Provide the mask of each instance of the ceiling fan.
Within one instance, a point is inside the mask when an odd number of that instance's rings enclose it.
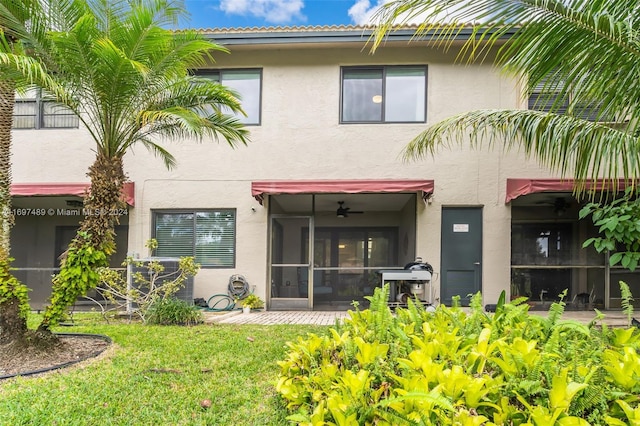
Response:
[[[361,211],[353,211],[348,207],[344,207],[344,201],[340,201],[338,202],[339,206],[336,213],[337,217],[341,217],[342,218],[348,217],[349,214],[361,214],[365,212]]]
[[[546,205],[552,207],[554,212],[559,216],[563,215],[566,211],[568,209],[571,207],[572,201],[568,200],[563,197],[556,197],[555,199],[546,201],[540,201],[535,204],[542,205]]]

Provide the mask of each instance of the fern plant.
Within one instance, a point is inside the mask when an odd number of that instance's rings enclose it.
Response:
[[[623,281],[619,281],[619,283],[621,294],[621,305],[623,312],[627,318],[627,326],[630,327],[631,325],[634,309],[633,304],[634,300],[632,294],[628,285]]]

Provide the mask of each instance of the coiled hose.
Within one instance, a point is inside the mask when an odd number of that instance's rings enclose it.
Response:
[[[243,299],[247,297],[250,293],[250,287],[248,282],[244,276],[239,274],[233,274],[229,279],[228,290],[228,294],[235,299]]]
[[[228,290],[228,294],[215,294],[207,300],[208,311],[231,311],[235,309],[236,302],[247,297],[251,293],[249,283],[243,275],[235,274],[229,278]]]

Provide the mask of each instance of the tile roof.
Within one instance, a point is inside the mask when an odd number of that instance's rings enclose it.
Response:
[[[207,37],[222,45],[265,45],[270,44],[275,45],[307,43],[347,43],[362,42],[368,40],[375,31],[376,26],[370,25],[365,26],[357,25],[331,25],[327,26],[290,26],[219,28],[194,29]],[[430,30],[426,34],[415,36],[420,25],[402,25],[388,32],[385,37],[385,42],[404,42],[420,40],[429,40],[437,37],[438,29]],[[459,40],[465,40],[473,34],[473,24],[467,24],[454,36]],[[488,31],[496,31],[490,25]],[[511,35],[507,32],[507,38]]]
[[[225,33],[258,33],[281,32],[314,32],[337,31],[357,31],[372,30],[376,27],[372,25],[312,25],[308,26],[278,26],[246,27],[234,27],[212,28],[199,28],[194,30],[208,34]],[[403,26],[402,29],[417,29],[418,25],[409,25],[407,26]]]

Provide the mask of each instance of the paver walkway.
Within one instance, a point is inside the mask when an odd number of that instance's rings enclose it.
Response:
[[[344,311],[263,311],[253,312],[249,314],[242,314],[241,311],[233,311],[225,314],[217,313],[205,312],[206,322],[211,323],[215,322],[225,324],[300,324],[323,325],[334,325],[337,319],[348,318],[348,312]],[[605,318],[603,322],[610,326],[619,327],[623,327],[627,325],[627,317],[620,311],[604,311]],[[562,317],[563,320],[576,320],[586,324],[595,318],[596,314],[592,311],[566,311]],[[536,311],[531,311],[530,314],[546,316],[548,312]]]
[[[210,315],[204,314],[207,318],[207,322],[216,322],[226,324],[263,324],[267,325],[278,324],[298,324],[321,325],[334,325],[337,319],[339,320],[348,317],[347,311],[259,311],[248,314],[244,314],[238,311],[235,311],[224,315]]]

